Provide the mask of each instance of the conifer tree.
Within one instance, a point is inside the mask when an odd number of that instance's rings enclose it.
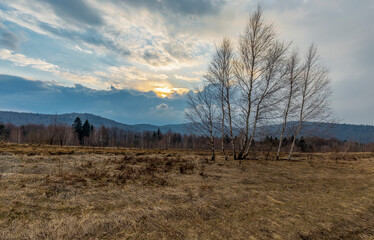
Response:
[[[90,135],[91,130],[91,126],[89,122],[87,121],[89,120],[86,120],[83,125],[82,129],[82,133],[83,137],[89,137]]]
[[[80,145],[81,143],[82,145],[83,139],[83,128],[81,119],[78,117],[77,116],[73,124],[73,126],[74,130],[78,137]]]

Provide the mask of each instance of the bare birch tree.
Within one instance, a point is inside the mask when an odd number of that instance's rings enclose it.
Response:
[[[248,153],[251,144],[253,140],[253,134],[250,135],[251,119],[251,115],[256,107],[255,101],[261,98],[256,90],[256,82],[261,80],[266,71],[268,64],[270,50],[276,43],[276,36],[274,28],[272,25],[265,22],[262,16],[263,12],[260,6],[259,8],[251,15],[243,33],[240,38],[239,43],[239,54],[240,58],[235,65],[235,71],[237,83],[241,90],[242,98],[239,106],[242,112],[241,116],[242,126],[240,129],[240,134],[241,138],[239,150],[237,157],[239,159],[245,158]],[[261,106],[261,103],[256,105]]]
[[[227,160],[227,156],[225,152],[224,140],[227,133],[227,131],[230,138],[231,149],[235,158],[235,152],[234,137],[232,123],[232,108],[231,104],[233,83],[234,79],[233,69],[234,55],[234,51],[232,42],[228,38],[224,38],[222,42],[219,47],[217,47],[209,66],[208,72],[205,77],[209,82],[217,88],[217,96],[216,96],[220,106],[221,134],[221,148]],[[228,126],[227,128],[226,119],[228,122]]]
[[[288,159],[291,160],[296,140],[302,126],[303,122],[308,121],[324,121],[331,115],[329,107],[329,100],[331,96],[330,80],[328,76],[328,69],[320,63],[319,58],[316,47],[312,44],[309,49],[305,58],[305,62],[303,68],[300,85],[299,108],[299,122],[296,130],[294,134],[294,138],[291,147]]]
[[[264,133],[265,125],[274,120],[281,123],[280,137],[276,159],[279,159],[282,142],[289,119],[298,118],[298,124],[290,151],[289,160],[292,156],[295,142],[304,121],[322,121],[329,116],[329,98],[331,94],[327,69],[319,63],[317,51],[313,44],[310,48],[304,62],[302,64],[297,51],[293,51],[287,58],[290,45],[278,41],[278,36],[273,26],[264,21],[262,8],[258,7],[256,11],[251,14],[243,32],[239,39],[237,54],[234,54],[233,46],[230,40],[224,39],[214,53],[205,78],[210,85],[206,85],[203,90],[199,90],[188,96],[188,103],[189,109],[186,114],[187,119],[191,122],[195,129],[210,139],[212,151],[212,159],[215,159],[214,146],[215,129],[220,130],[221,140],[221,148],[226,158],[224,139],[228,133],[230,138],[231,148],[234,159],[245,159],[253,148],[257,136]]]
[[[187,120],[191,123],[192,130],[198,134],[206,136],[210,142],[212,155],[210,159],[215,160],[215,127],[214,125],[217,120],[217,106],[214,101],[214,89],[209,85],[205,85],[203,89],[198,89],[194,92],[190,92],[187,96],[187,105],[186,116]]]
[[[276,156],[276,160],[279,160],[284,134],[286,129],[288,120],[290,115],[294,113],[296,109],[295,98],[298,91],[300,81],[300,77],[302,72],[302,68],[298,51],[294,49],[286,63],[286,73],[287,75],[285,79],[285,88],[283,93],[285,102],[284,110],[282,114],[282,121],[283,121],[280,135],[278,148]]]
[[[255,93],[256,99],[252,102],[254,102],[254,117],[252,125],[252,132],[249,141],[248,146],[243,157],[247,157],[255,137],[256,132],[259,122],[275,116],[274,106],[275,108],[281,100],[281,98],[278,94],[283,87],[283,79],[286,73],[285,68],[284,70],[285,55],[288,48],[288,45],[278,42],[274,42],[270,47],[266,56],[264,68],[260,78],[256,85],[255,89],[256,89]]]

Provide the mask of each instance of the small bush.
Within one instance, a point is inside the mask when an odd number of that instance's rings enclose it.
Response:
[[[191,162],[185,161],[181,163],[180,169],[180,173],[183,174],[193,173],[195,166],[195,164]]]

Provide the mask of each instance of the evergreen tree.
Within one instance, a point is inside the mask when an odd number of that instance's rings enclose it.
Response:
[[[90,135],[91,130],[91,126],[89,122],[87,121],[89,120],[86,120],[83,125],[82,129],[82,133],[83,137],[89,137]]]
[[[0,140],[4,140],[5,138],[9,137],[9,129],[2,124],[0,124]]]
[[[74,120],[73,126],[74,130],[78,137],[80,144],[82,144],[83,140],[83,129],[82,122],[79,117],[76,117],[75,122]]]
[[[156,142],[157,138],[157,133],[154,131],[152,135],[152,142]]]
[[[300,148],[301,152],[306,152],[307,148],[307,145],[305,140],[304,137],[301,137],[298,143],[298,145]]]
[[[159,128],[158,127],[157,135],[157,139],[160,140],[163,138],[163,135]]]

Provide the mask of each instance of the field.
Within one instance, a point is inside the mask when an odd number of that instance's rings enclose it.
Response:
[[[335,153],[317,154],[297,154],[296,161],[266,161],[261,159],[241,162],[230,160],[226,162],[221,154],[215,162],[209,161],[209,152],[122,149],[118,148],[91,148],[15,145],[2,143],[0,147],[0,239],[374,239],[374,153],[349,153],[343,156]]]

